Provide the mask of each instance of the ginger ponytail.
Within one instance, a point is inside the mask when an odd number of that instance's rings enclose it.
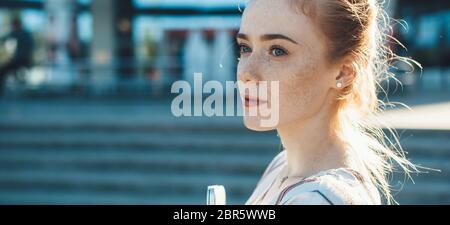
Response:
[[[381,87],[380,83],[387,79],[396,77],[389,69],[394,61],[401,61],[411,66],[421,66],[413,60],[395,55],[388,46],[389,41],[401,44],[391,36],[392,30],[389,17],[383,8],[385,1],[369,0],[294,0],[295,6],[318,23],[329,40],[330,51],[329,56],[330,60],[338,60],[344,57],[351,57],[355,77],[351,85],[345,88],[338,99],[337,117],[337,132],[350,146],[363,169],[366,176],[382,195],[387,204],[395,203],[391,193],[391,187],[389,183],[389,177],[398,167],[410,178],[410,173],[419,172],[418,167],[405,158],[405,154],[400,144],[396,132],[378,119],[380,115],[390,103],[379,100],[378,95],[384,91]]]

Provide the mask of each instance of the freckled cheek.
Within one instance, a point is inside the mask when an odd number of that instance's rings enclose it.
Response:
[[[292,79],[280,81],[280,110],[284,115],[283,111],[287,113],[291,112],[295,112],[307,108],[313,98],[313,88],[311,83],[307,80],[296,78],[298,79]]]
[[[300,116],[302,114],[307,114],[316,106],[315,102],[319,101],[318,97],[320,90],[321,76],[318,72],[317,66],[313,57],[302,57],[296,60],[297,63],[292,63],[289,69],[283,79],[280,79],[280,113],[283,115],[292,114]]]

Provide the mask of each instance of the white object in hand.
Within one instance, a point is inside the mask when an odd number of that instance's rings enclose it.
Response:
[[[207,205],[226,205],[226,194],[224,186],[220,185],[211,185],[213,186],[208,186],[207,193]]]

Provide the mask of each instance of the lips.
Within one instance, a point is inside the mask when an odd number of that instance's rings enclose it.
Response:
[[[258,98],[247,96],[245,96],[244,99],[244,104],[246,107],[250,107],[257,106],[267,103],[267,101],[262,100]]]

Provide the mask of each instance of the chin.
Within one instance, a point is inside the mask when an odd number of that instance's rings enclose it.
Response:
[[[244,124],[247,129],[260,132],[266,131],[270,131],[276,129],[276,126],[269,127],[263,126],[261,125],[262,119],[259,117],[253,117],[245,116],[243,120],[244,120]]]

